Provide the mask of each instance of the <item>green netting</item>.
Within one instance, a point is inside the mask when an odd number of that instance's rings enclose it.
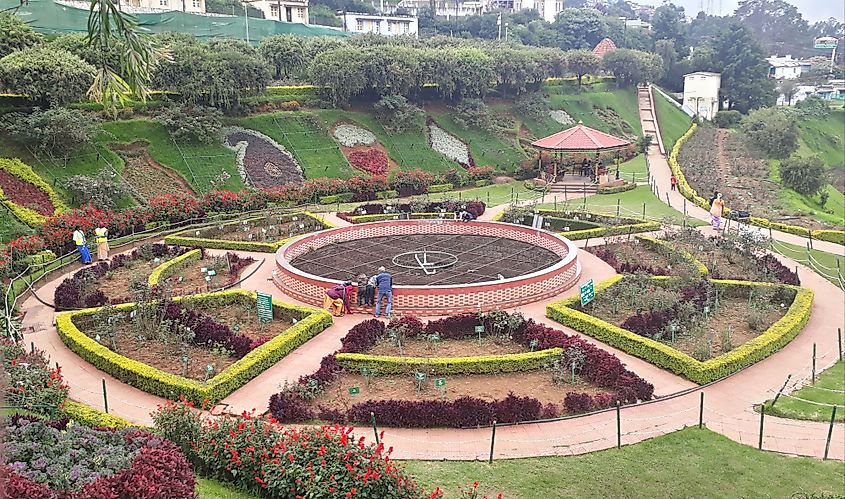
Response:
[[[166,13],[134,14],[141,28],[150,33],[173,32],[189,33],[201,39],[220,38],[246,39],[248,34],[251,43],[257,43],[264,37],[280,34],[290,34],[302,36],[347,36],[344,32],[327,28],[262,19],[249,18],[248,23],[244,17],[222,16],[207,16],[178,12],[164,12]],[[58,4],[51,0],[29,0],[28,4],[16,8],[16,14],[38,31],[47,34],[72,33],[87,33],[88,10]],[[19,0],[0,0],[0,10],[12,8],[20,5]]]

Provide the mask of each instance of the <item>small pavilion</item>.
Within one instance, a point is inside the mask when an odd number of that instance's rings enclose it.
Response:
[[[584,125],[580,120],[577,125],[544,138],[532,142],[532,146],[542,151],[546,151],[558,159],[554,163],[553,179],[557,179],[559,173],[565,174],[569,167],[578,168],[571,159],[575,155],[585,156],[594,154],[595,158],[592,162],[592,170],[589,175],[601,184],[607,182],[607,168],[600,166],[600,153],[617,152],[615,159],[616,163],[617,179],[619,169],[620,151],[631,145],[630,141],[594,129]],[[563,172],[559,171],[559,165],[563,167]]]

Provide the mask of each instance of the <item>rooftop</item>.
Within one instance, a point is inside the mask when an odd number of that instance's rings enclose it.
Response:
[[[630,145],[629,141],[594,129],[586,126],[579,122],[576,126],[570,128],[533,142],[532,145],[539,148],[549,150],[577,152],[578,151],[598,151],[619,148]]]

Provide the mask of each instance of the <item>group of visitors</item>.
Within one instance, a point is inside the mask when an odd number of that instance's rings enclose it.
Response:
[[[382,302],[386,299],[385,317],[390,317],[393,300],[392,290],[393,286],[392,275],[381,265],[376,274],[369,277],[362,272],[357,278],[357,306],[374,307],[374,317],[380,317]],[[348,281],[327,290],[324,300],[324,308],[328,309],[334,316],[340,316],[346,313],[351,313],[351,298],[356,289],[352,282]]]
[[[109,258],[108,230],[104,227],[98,227],[94,231],[95,241],[97,245],[97,257],[98,261],[103,261]],[[84,231],[80,229],[76,229],[72,235],[73,241],[80,255],[80,259],[83,264],[91,264],[92,260],[87,243],[87,239]]]

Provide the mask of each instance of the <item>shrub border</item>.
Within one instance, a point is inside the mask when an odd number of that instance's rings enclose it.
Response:
[[[803,227],[776,222],[760,217],[749,217],[749,223],[759,227],[772,229],[799,236],[812,238],[845,246],[845,231],[824,229],[820,230],[811,230]],[[671,171],[678,181],[678,191],[686,198],[702,208],[709,211],[710,207],[706,199],[702,197],[689,185],[677,160],[681,147],[697,130],[697,124],[693,124],[689,129],[675,144],[670,154],[668,163]],[[725,215],[730,214],[730,209],[725,208]]]
[[[558,231],[556,232],[570,240],[579,240],[591,238],[618,235],[624,235],[654,231],[660,229],[660,223],[641,219],[637,219],[625,217],[620,218],[636,222],[624,225],[600,227],[575,231]],[[501,222],[504,216],[505,210],[494,215],[491,221],[497,222]],[[616,218],[611,215],[591,212],[579,212],[580,213],[611,218]],[[559,211],[544,209],[539,209],[538,212],[542,214],[555,214],[560,213]]]
[[[56,314],[57,332],[64,343],[73,351],[88,362],[118,379],[145,392],[175,400],[181,394],[194,403],[200,404],[207,400],[213,403],[225,397],[274,364],[298,347],[332,324],[332,317],[328,312],[313,308],[283,303],[273,298],[273,307],[307,314],[301,320],[243,357],[204,383],[168,373],[138,361],[113,352],[86,335],[73,323],[73,317],[95,314],[101,308],[93,308]],[[230,296],[240,296],[255,300],[256,294],[250,291],[239,289],[173,298],[174,302],[193,301]],[[126,303],[115,306],[115,310],[128,310],[134,308],[135,303]]]
[[[183,268],[183,266],[200,261],[202,257],[202,249],[198,248],[189,251],[179,256],[165,262],[156,267],[148,277],[148,286],[157,286],[161,280],[171,276]]]
[[[27,225],[36,228],[44,224],[50,216],[55,216],[66,210],[67,207],[52,187],[33,171],[31,167],[17,158],[0,158],[0,168],[21,181],[32,185],[43,191],[48,197],[54,208],[54,212],[47,216],[43,215],[28,207],[15,203],[6,197],[4,192],[0,186],[0,199],[12,212],[18,218]]]
[[[267,253],[273,253],[280,247],[289,241],[302,236],[303,234],[272,242],[234,241],[230,240],[193,237],[181,235],[190,232],[195,232],[197,229],[192,229],[171,235],[165,237],[165,243],[168,244],[211,249],[253,251]],[[326,228],[334,228],[335,225],[309,211],[289,214],[292,216],[300,215],[309,217],[320,223]],[[223,224],[224,225],[231,225],[243,223],[243,219]],[[264,217],[256,217],[247,220],[258,220]]]
[[[539,369],[552,358],[562,355],[563,348],[551,348],[545,350],[512,354],[457,357],[408,357],[388,356],[353,353],[336,353],[336,360],[346,369],[356,370],[365,367],[375,369],[377,375],[390,374],[403,374],[417,371],[441,375],[507,373]]]
[[[63,407],[63,411],[68,417],[77,422],[87,426],[96,427],[106,426],[107,427],[118,428],[135,427],[142,428],[145,426],[132,423],[124,418],[107,413],[101,411],[70,399],[66,399]]]
[[[671,371],[701,385],[726,377],[767,357],[780,349],[795,338],[809,320],[814,294],[810,289],[794,286],[779,284],[729,280],[711,280],[718,285],[730,287],[786,287],[796,290],[795,297],[786,314],[761,334],[726,353],[703,362],[699,361],[672,347],[629,331],[601,319],[568,307],[580,299],[576,296],[548,305],[546,311],[547,317],[636,357],[641,358],[657,366]],[[623,278],[618,275],[597,284],[596,293],[603,291]]]

